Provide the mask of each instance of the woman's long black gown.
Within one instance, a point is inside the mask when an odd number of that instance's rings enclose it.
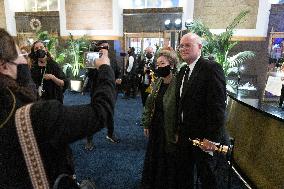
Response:
[[[175,154],[171,153],[167,153],[165,150],[165,141],[164,120],[163,101],[163,97],[169,85],[162,83],[156,99],[155,106],[155,110],[150,128],[149,129],[149,139],[146,153],[144,163],[142,178],[141,189],[172,189],[176,187],[175,180]]]

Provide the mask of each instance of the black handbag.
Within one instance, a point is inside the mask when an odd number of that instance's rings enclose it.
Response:
[[[86,179],[81,182],[81,184],[77,184],[73,178],[69,175],[65,174],[60,174],[55,181],[54,186],[53,184],[53,189],[86,189],[96,189],[96,187],[94,181],[90,180],[91,179]]]
[[[80,189],[96,189],[95,182],[94,181],[89,179],[86,179],[82,181],[80,185]]]

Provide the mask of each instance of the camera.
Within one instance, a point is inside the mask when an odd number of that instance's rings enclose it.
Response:
[[[96,60],[100,58],[101,57],[101,53],[99,52],[85,52],[84,55],[84,63],[86,68],[92,68],[94,69],[96,64]]]
[[[124,52],[120,52],[120,56],[123,57],[124,57],[128,54]]]

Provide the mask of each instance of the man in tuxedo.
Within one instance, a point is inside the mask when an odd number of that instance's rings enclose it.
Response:
[[[145,58],[139,61],[138,59],[138,69],[137,73],[139,78],[139,83],[140,83],[139,87],[141,94],[141,98],[143,106],[144,108],[146,101],[146,100],[149,94],[149,90],[147,90],[149,87],[151,83],[151,77],[152,77],[150,73],[155,71],[155,64],[154,49],[150,46],[145,49]]]
[[[217,165],[216,167],[217,160],[224,159],[224,156],[214,154],[213,156],[205,152],[207,150],[205,146],[203,149],[193,146],[189,139],[207,139],[215,142],[226,143],[226,138],[224,124],[225,110],[226,92],[225,77],[221,65],[211,60],[204,59],[201,55],[202,43],[201,39],[197,34],[189,33],[183,36],[180,41],[179,51],[181,57],[187,64],[183,66],[177,76],[177,85],[176,92],[178,111],[178,139],[177,143],[178,151],[178,156],[177,160],[178,166],[178,188],[194,188],[195,180],[196,175],[202,184],[202,188],[222,188],[219,178],[221,170],[223,166]],[[197,171],[195,172],[195,167]]]

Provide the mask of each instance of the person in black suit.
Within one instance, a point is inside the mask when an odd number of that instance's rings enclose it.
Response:
[[[179,188],[193,188],[196,181],[193,177],[197,176],[202,185],[202,188],[222,188],[222,178],[218,180],[219,172],[226,171],[226,167],[219,165],[216,166],[217,160],[225,160],[223,156],[214,154],[213,156],[205,152],[209,147],[204,146],[202,149],[193,146],[189,139],[207,139],[211,141],[218,142],[225,144],[227,140],[226,134],[224,126],[226,91],[225,77],[222,67],[217,63],[211,60],[204,59],[201,55],[202,43],[201,39],[197,34],[189,33],[183,36],[180,41],[179,51],[181,58],[188,64],[183,67],[177,75],[177,93],[178,119],[178,128],[179,132],[177,145],[179,150],[177,161],[178,163],[178,180]],[[195,172],[195,167],[197,171]]]
[[[113,57],[109,57],[110,61],[110,65],[115,75],[116,93],[116,97],[117,99],[118,87],[120,84],[121,86],[121,70],[119,66],[118,67],[117,62]],[[111,142],[114,143],[119,143],[120,141],[114,134],[114,121],[113,119],[109,119],[106,123],[107,133],[106,139]],[[91,90],[90,95],[93,96],[94,90],[97,84],[91,81],[96,81],[96,79],[98,75],[98,70],[96,69],[89,69],[88,73],[87,74],[88,77],[91,82]],[[100,40],[102,41],[98,41],[98,42],[96,45],[97,51],[98,49],[100,53],[103,49],[106,49],[109,53],[109,43],[105,40]],[[85,149],[91,151],[95,146],[93,142],[93,137],[92,133],[87,137],[87,141],[85,145]]]
[[[139,89],[141,93],[141,98],[143,106],[144,107],[146,103],[147,98],[150,93],[149,92],[149,87],[151,83],[152,77],[151,71],[154,72],[156,67],[156,60],[154,56],[154,49],[151,47],[147,47],[145,50],[145,57],[141,60],[138,59],[138,67],[137,72],[139,79],[139,84],[140,82]]]

